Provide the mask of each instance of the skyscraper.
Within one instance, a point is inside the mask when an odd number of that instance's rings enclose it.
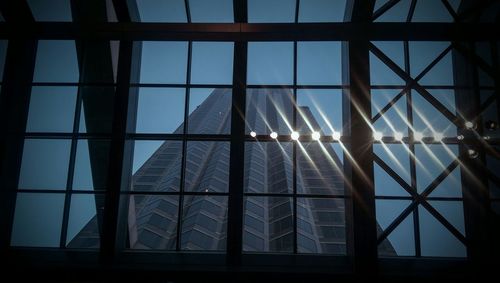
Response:
[[[344,187],[342,162],[330,143],[315,142],[299,143],[296,152],[296,186],[294,182],[293,146],[291,142],[247,142],[245,149],[245,165],[244,190],[247,195],[244,202],[244,218],[243,249],[247,251],[292,252],[294,248],[294,217],[297,222],[297,252],[308,253],[346,254],[346,244]],[[180,195],[183,145],[182,141],[165,141],[142,165],[133,175],[130,190],[145,192],[169,192],[169,195],[135,194],[130,196],[128,220],[129,246],[133,249],[175,250],[177,243],[178,214],[182,215],[180,248],[187,250],[224,250],[226,243],[227,208],[227,195]],[[229,142],[187,141],[183,192],[207,192],[228,193]],[[291,91],[281,89],[249,90],[247,98],[247,129],[261,133],[277,132],[281,134],[289,134],[293,119],[293,97]],[[198,106],[189,115],[187,128],[188,133],[205,134],[227,134],[230,130],[231,95],[229,89],[216,89]],[[296,117],[295,127],[300,134],[310,134],[311,129],[320,129],[319,125],[310,109],[305,106],[299,106]],[[292,196],[294,186],[298,194],[313,196],[297,198],[295,205]],[[93,233],[83,230],[73,241]],[[384,249],[389,253],[394,252],[390,244],[384,244]],[[181,124],[174,133],[179,134],[183,132],[185,125]]]

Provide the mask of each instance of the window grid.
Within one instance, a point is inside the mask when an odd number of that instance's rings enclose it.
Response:
[[[342,200],[345,202],[347,198],[345,194],[327,194],[306,192],[300,193],[297,188],[298,176],[298,151],[306,149],[298,149],[298,143],[303,142],[309,143],[334,144],[339,145],[343,148],[348,147],[349,141],[349,137],[341,124],[342,128],[334,128],[341,133],[340,139],[335,139],[330,135],[325,134],[320,128],[317,129],[321,135],[319,141],[314,141],[309,133],[301,136],[297,142],[290,138],[290,133],[279,133],[276,139],[271,138],[270,136],[258,133],[254,138],[248,132],[249,128],[245,137],[245,148],[250,145],[263,143],[267,144],[276,143],[280,144],[291,143],[291,159],[292,176],[291,180],[292,186],[291,191],[278,193],[264,192],[251,192],[245,188],[243,194],[245,202],[248,206],[248,200],[252,198],[290,198],[292,205],[292,231],[293,235],[292,248],[290,251],[257,251],[243,250],[243,254],[257,254],[274,252],[290,254],[322,254],[319,252],[310,252],[299,251],[298,228],[297,224],[299,219],[298,203],[301,199],[303,201],[316,199],[335,200]],[[347,85],[337,84],[298,84],[298,47],[299,41],[293,41],[293,77],[292,84],[248,84],[246,88],[247,102],[248,104],[248,90],[255,89],[268,89],[272,90],[279,89],[290,89],[292,93],[292,101],[291,126],[295,131],[299,131],[297,123],[299,112],[298,105],[297,92],[302,89],[319,90],[340,90],[343,92],[348,89]],[[345,251],[338,252],[327,252],[323,254],[336,255],[345,255]],[[298,17],[300,1],[297,1],[297,6],[295,18],[296,23]],[[249,228],[248,224],[244,223],[244,232]],[[335,105],[336,110],[343,108],[343,104],[337,109],[338,105]],[[248,216],[248,208],[243,214]],[[338,94],[332,92],[331,96],[338,95]],[[344,160],[341,160],[342,164],[337,164],[342,167]],[[344,245],[348,240],[344,238]],[[274,95],[272,94],[260,94],[263,95]],[[287,157],[282,152],[282,156]],[[335,52],[330,49],[329,52]]]
[[[98,246],[87,247],[83,246],[69,247],[70,242],[67,237],[70,219],[70,215],[71,203],[73,196],[91,195],[95,198],[103,198],[105,194],[104,187],[91,190],[74,189],[73,184],[77,151],[77,146],[79,141],[101,140],[106,141],[110,139],[110,134],[98,133],[82,133],[80,130],[80,120],[83,101],[82,94],[82,88],[88,86],[115,86],[115,83],[85,83],[83,79],[84,74],[80,71],[78,77],[78,82],[61,82],[51,81],[37,82],[33,81],[30,86],[35,87],[76,87],[76,101],[74,108],[71,131],[70,132],[44,131],[37,130],[33,131],[26,130],[24,134],[24,140],[50,141],[51,140],[70,140],[69,159],[66,176],[65,189],[61,190],[53,189],[24,188],[18,187],[17,194],[32,194],[40,196],[50,194],[63,195],[64,197],[62,220],[59,239],[59,248],[63,249],[84,248],[98,249]],[[75,58],[80,66],[85,58],[87,50],[83,49],[79,58]],[[103,207],[96,207],[96,215],[102,213]],[[44,55],[37,52],[37,58]],[[53,42],[59,42],[56,40],[50,40]],[[76,41],[72,41],[74,45]]]
[[[408,125],[409,137],[398,141],[394,138],[388,137],[384,137],[379,141],[375,141],[374,144],[378,144],[384,147],[389,145],[402,143],[407,148],[409,157],[409,171],[410,185],[406,181],[387,164],[379,156],[375,155],[374,164],[378,165],[398,183],[411,195],[407,197],[403,196],[385,196],[376,195],[375,200],[408,200],[412,202],[406,209],[399,213],[395,220],[391,220],[391,224],[379,235],[378,242],[380,248],[384,240],[398,227],[403,226],[402,222],[413,214],[413,223],[414,257],[422,257],[421,238],[421,233],[420,228],[422,227],[419,210],[424,210],[431,214],[459,240],[466,246],[465,236],[463,235],[427,201],[458,201],[462,203],[463,197],[434,197],[430,195],[453,170],[458,170],[461,157],[457,156],[451,164],[444,164],[448,167],[436,177],[427,188],[420,193],[417,187],[417,166],[418,160],[416,146],[421,144],[422,147],[426,147],[431,144],[442,144],[443,148],[461,142],[455,137],[446,137],[441,141],[435,141],[425,138],[421,141],[415,135],[414,113],[415,109],[412,97],[412,91],[416,91],[416,93],[422,93],[421,88],[425,93],[427,86],[419,86],[418,82],[420,78],[424,77],[432,68],[440,62],[445,55],[450,53],[453,45],[450,45],[435,59],[412,81],[411,77],[406,78],[406,85],[393,100],[392,100],[375,115],[372,121],[375,121],[380,118],[389,110],[394,107],[395,103],[403,97],[406,97],[406,120]],[[387,57],[384,58],[384,54],[372,43],[371,50],[380,59],[399,75],[403,77],[410,73],[410,56],[417,56],[415,55],[410,55],[410,47],[408,41],[404,41],[404,76],[400,75],[396,70],[398,67]],[[459,128],[459,120],[451,112],[448,119]],[[456,86],[434,86],[433,89],[449,89],[456,90]],[[385,89],[385,86],[372,86],[372,89]],[[399,87],[394,86],[390,89],[399,89]],[[386,151],[391,151],[391,148],[385,148]],[[437,107],[435,103],[432,103],[433,107]],[[439,110],[444,116],[443,111]]]
[[[122,197],[127,197],[136,195],[157,196],[165,196],[178,197],[175,247],[173,247],[173,251],[185,251],[188,249],[183,245],[184,239],[184,232],[192,233],[193,229],[187,229],[183,227],[186,215],[184,209],[187,204],[186,197],[194,198],[197,197],[207,197],[223,199],[226,198],[226,210],[227,208],[227,198],[230,192],[196,191],[187,191],[185,186],[187,179],[186,174],[188,150],[190,143],[205,142],[221,144],[230,142],[230,134],[220,133],[215,134],[191,133],[189,129],[190,115],[190,99],[192,95],[191,89],[233,89],[233,84],[208,84],[192,83],[193,49],[193,41],[187,41],[187,63],[185,83],[146,83],[133,81],[129,84],[131,89],[148,88],[184,88],[184,112],[182,121],[183,127],[182,133],[138,133],[134,130],[133,132],[127,134],[127,139],[134,143],[137,141],[160,141],[167,142],[178,141],[182,143],[180,170],[180,185],[179,190],[174,192],[162,191],[129,190],[121,192]],[[225,248],[216,248],[214,252],[224,252]],[[160,249],[167,253],[169,250]],[[213,250],[210,247],[207,251]],[[152,249],[158,250],[157,247]],[[136,44],[141,44],[137,41]]]

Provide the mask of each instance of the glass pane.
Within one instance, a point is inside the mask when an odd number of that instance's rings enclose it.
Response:
[[[284,197],[245,197],[244,216],[243,251],[258,252],[293,252],[293,217],[294,219],[292,198]]]
[[[248,0],[248,23],[270,23],[274,22],[279,23],[295,22],[295,14],[296,0],[275,0],[271,1],[265,0]]]
[[[185,191],[210,192],[227,192],[229,185],[229,164],[230,146],[229,142],[212,142],[192,141],[194,142],[187,142],[185,182]]]
[[[189,0],[189,4],[191,20],[194,23],[229,23],[234,22],[233,11],[233,0]]]
[[[415,147],[415,155],[417,160],[416,167],[417,187],[419,193],[423,192],[440,174],[444,172],[449,165],[458,157],[458,146],[456,145],[426,144],[428,145],[418,144]],[[457,170],[446,178],[434,192],[438,194],[455,197],[459,197],[461,194],[461,181],[459,171]]]
[[[467,255],[465,246],[445,227],[425,209],[421,207],[419,210],[421,244],[422,256],[447,257],[466,257]]]
[[[404,137],[408,136],[408,125],[409,123],[407,119],[407,103],[406,94],[397,100],[390,108],[373,123],[374,130],[383,134],[383,136],[390,137],[394,137],[395,133],[401,133]],[[389,104],[401,91],[400,89],[392,90],[382,90],[374,89],[371,91],[372,95],[372,118],[379,114],[381,110]]]
[[[132,174],[131,190],[136,191],[159,191],[166,192],[179,191],[182,157],[182,141],[135,141]]]
[[[72,22],[71,5],[70,0],[27,0],[28,4],[36,21],[43,21],[66,22]]]
[[[233,59],[234,43],[230,42],[194,42],[192,46],[191,84],[232,84],[233,66]]]
[[[398,256],[415,256],[414,228],[413,213],[412,213],[404,219],[388,236],[385,240],[380,243],[378,247],[378,252],[379,256],[385,257]]]
[[[417,93],[413,91],[412,93],[414,118],[413,125],[415,131],[420,132],[426,137],[432,137],[437,133],[441,134],[445,137],[456,137],[457,133],[457,126],[439,111],[427,100]],[[454,91],[444,91],[433,96],[442,100],[448,99],[450,102],[454,100]]]
[[[246,110],[246,133],[253,131],[259,134],[270,134],[271,132],[275,132],[281,135],[288,135],[292,132],[293,112],[294,107],[293,98],[293,94],[291,89],[247,89]]]
[[[297,152],[297,189],[298,193],[315,194],[328,194],[344,195],[344,180],[342,160],[343,156],[339,156],[336,152],[343,152],[338,144],[323,143],[317,142],[311,142],[309,143],[297,143],[298,147]]]
[[[6,40],[0,40],[0,84],[3,80],[4,70],[5,66],[5,62],[7,53],[8,41]]]
[[[375,193],[376,196],[392,196],[409,197],[410,195],[400,184],[381,167],[376,163],[374,163],[374,171]]]
[[[389,234],[388,238],[379,245],[379,255],[386,256],[407,256],[415,254],[414,239],[414,234],[413,215],[411,212],[396,228],[393,232]],[[377,231],[379,235],[410,205],[411,201],[409,200],[376,200]]]
[[[65,190],[67,185],[67,180],[71,140],[58,140],[26,139],[24,143],[24,147],[20,174],[19,185],[19,189],[44,189]]]
[[[372,43],[379,49],[400,68],[404,70],[405,69],[404,50],[404,42],[400,41],[373,41]]]
[[[415,78],[419,75],[451,44],[448,42],[425,42],[415,41],[409,43],[411,76]],[[450,86],[454,85],[453,74],[454,74],[453,69],[452,57],[450,51],[443,58],[436,63],[423,78],[418,81],[420,85],[441,85]]]
[[[184,0],[136,0],[137,7],[140,17],[139,21],[146,22],[187,22],[187,17],[185,4]]]
[[[306,1],[300,1],[299,14],[299,22],[344,22],[344,17],[346,5],[346,0],[308,0]]]
[[[428,0],[419,0],[416,5],[412,20],[412,22],[453,22],[453,18],[444,5],[442,1]]]
[[[182,88],[151,88],[139,88],[138,97],[136,131],[138,133],[169,133],[182,134],[184,131],[184,120],[185,98],[186,91]]]
[[[38,40],[37,54],[33,82],[50,82],[75,83],[79,81],[79,72],[75,41],[69,40]]]
[[[370,79],[371,85],[398,85],[402,86],[405,85],[405,81],[398,75],[388,66],[372,53],[370,51]]]
[[[297,46],[297,83],[300,85],[342,85],[341,58],[341,42],[299,42]]]
[[[104,204],[104,195],[88,195],[72,195],[71,200],[67,232],[66,245],[69,248],[86,248],[97,249],[100,245],[100,229],[98,221],[98,213],[102,216]]]
[[[319,131],[323,135],[331,135],[334,131],[342,133],[343,123],[342,117],[343,109],[342,105],[343,99],[342,90],[312,89],[299,89],[297,92],[297,104],[298,108],[297,123],[297,130],[299,133],[308,135],[313,131]]]
[[[16,206],[12,231],[11,244],[13,246],[48,247],[60,247],[61,230],[64,204],[64,194],[45,194],[23,193],[18,193],[16,201]]]
[[[143,41],[142,46],[141,66],[140,75],[140,83],[153,83],[176,84],[182,84],[186,82],[188,43],[186,42],[177,42],[173,41],[167,42],[161,42]]]
[[[84,190],[89,191],[106,189],[107,185],[110,148],[110,141],[104,140],[78,140],[75,162],[73,181],[73,190]]]
[[[112,132],[114,114],[115,94],[115,87],[113,86],[104,87],[84,86],[80,86],[79,89],[82,100],[79,127],[79,132],[82,133],[99,134]]]
[[[76,102],[78,87],[38,87],[34,86],[31,93],[28,119],[26,131],[29,132],[64,132],[69,133],[73,132],[74,117],[76,106]]]
[[[387,11],[385,12],[379,17],[374,21],[376,22],[406,22],[412,0],[401,0]],[[381,0],[377,0],[377,8],[383,6],[378,2],[385,2]]]
[[[172,195],[129,195],[128,220],[128,231],[129,247],[132,249],[176,250],[178,213],[179,197]]]
[[[293,82],[293,42],[250,42],[248,45],[248,59],[247,80],[247,84],[252,85],[257,85],[261,84],[266,85],[291,85]]]
[[[245,157],[244,180],[244,191],[251,193],[292,193],[293,188],[292,163],[292,142],[286,142],[278,143],[276,142],[247,142],[245,145]]]
[[[229,134],[231,129],[231,111],[232,89],[190,89],[189,100],[188,134]]]
[[[227,202],[228,198],[224,196],[185,196],[183,206],[182,233],[181,237],[183,250],[210,250],[219,251],[226,250],[227,228]]]
[[[299,198],[297,205],[297,229],[298,253],[341,254],[346,254],[346,236],[345,203],[345,199],[325,199]]]
[[[374,153],[395,172],[398,176],[402,178],[406,183],[411,184],[410,169],[410,153],[409,149],[407,145],[399,144],[374,144],[373,149]],[[390,184],[386,182],[388,182],[393,178],[388,175],[380,174],[374,174],[375,181],[376,193],[382,195],[386,195],[393,190],[386,185]]]

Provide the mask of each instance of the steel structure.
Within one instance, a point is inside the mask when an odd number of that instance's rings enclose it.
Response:
[[[34,275],[47,279],[74,279],[75,274],[86,280],[150,279],[183,282],[201,276],[215,282],[241,280],[273,281],[277,279],[298,282],[309,280],[329,281],[373,278],[390,280],[423,278],[464,279],[495,272],[494,265],[500,254],[499,235],[500,219],[490,206],[499,201],[488,194],[489,181],[500,187],[500,179],[485,164],[488,155],[498,159],[500,140],[493,138],[485,140],[482,126],[473,134],[464,128],[464,121],[472,121],[483,126],[482,112],[495,101],[499,107],[500,72],[498,44],[500,40],[499,11],[493,23],[478,22],[484,10],[496,8],[495,1],[463,1],[458,12],[454,11],[447,0],[442,1],[453,16],[455,23],[411,23],[416,1],[412,1],[407,23],[378,23],[372,22],[400,1],[391,0],[374,12],[375,0],[348,0],[344,23],[298,24],[298,8],[294,24],[247,24],[247,0],[233,0],[234,24],[198,24],[192,23],[180,24],[142,23],[134,21],[139,13],[124,0],[112,0],[118,22],[107,22],[105,1],[72,0],[73,23],[36,23],[26,1],[2,0],[0,4],[0,11],[6,21],[0,24],[0,38],[9,40],[0,100],[1,135],[0,140],[1,179],[0,202],[0,234],[1,256],[7,260],[7,273],[23,278]],[[334,40],[343,42],[342,57],[343,79],[342,86],[331,86],[345,91],[344,120],[348,122],[342,139],[350,153],[345,166],[345,173],[350,182],[348,201],[347,257],[288,254],[242,254],[243,212],[244,193],[243,188],[245,142],[253,140],[245,131],[246,89],[252,87],[270,88],[278,86],[252,86],[247,84],[247,50],[249,41],[294,41],[294,56],[297,57],[297,41],[317,41]],[[141,139],[153,138],[181,140],[185,147],[189,140],[230,141],[227,250],[225,254],[176,252],[168,253],[131,252],[124,249],[125,212],[122,207],[122,191],[129,181],[127,162],[131,157],[130,138]],[[101,242],[99,251],[65,249],[44,249],[12,248],[10,244],[24,139],[41,137],[71,139],[71,160],[75,159],[77,137],[109,141],[108,158],[93,160],[106,168],[107,176],[102,176],[103,189],[94,194],[103,196],[97,204],[105,209],[100,212]],[[136,104],[134,91],[142,85],[137,83],[140,48],[133,42],[143,40],[189,40],[188,54],[191,61],[192,41],[234,41],[231,135],[165,135],[129,134],[130,111]],[[402,97],[407,96],[408,110],[411,114],[411,89],[420,94],[436,109],[458,127],[463,139],[445,138],[444,143],[458,144],[460,155],[419,195],[416,189],[415,157],[411,161],[411,182],[407,183],[379,157],[373,153],[372,122],[376,121]],[[80,70],[88,70],[74,86],[79,86],[78,105],[85,104],[90,116],[105,122],[87,126],[94,129],[85,134],[78,133],[78,124],[70,134],[38,133],[25,134],[31,88],[36,85],[69,85],[62,83],[32,83],[37,45],[40,39],[76,39]],[[466,259],[437,259],[421,257],[418,227],[418,212],[414,214],[416,256],[411,258],[378,258],[377,246],[409,214],[417,211],[419,204],[423,206],[467,247]],[[377,222],[375,217],[374,164],[378,164],[410,194],[412,203],[381,235],[377,235]],[[463,168],[462,182],[466,237],[459,232],[427,202],[429,194],[457,167]],[[457,114],[451,112],[429,93],[430,86],[420,86],[419,81],[447,52],[452,52],[457,94]],[[450,41],[451,45],[417,77],[410,76],[408,41]],[[406,83],[401,86],[371,86],[370,81],[370,52],[382,61]],[[366,117],[372,117],[370,89],[399,88],[401,92],[368,122]],[[370,41],[403,41],[405,48],[405,65],[402,69]],[[494,80],[493,95],[483,102],[479,101],[478,68]],[[112,77],[110,55],[104,46],[111,40],[120,41],[116,82]],[[491,47],[493,64],[478,55],[474,47],[475,42],[487,42]],[[68,222],[72,180],[69,176],[65,197],[64,228]],[[93,101],[82,86],[104,88],[99,99]],[[293,85],[280,87],[296,90],[316,86],[298,85],[295,65]],[[404,141],[414,153],[415,140],[412,132]],[[162,87],[190,87],[189,69],[186,85],[157,84]],[[468,158],[470,148],[478,152],[478,158]],[[61,247],[65,247],[66,231],[63,227]],[[267,136],[257,136],[260,141],[273,141]],[[397,141],[385,137],[382,142],[389,144]],[[278,140],[289,141],[288,137],[279,136]],[[96,146],[93,152],[97,157],[100,149]],[[329,137],[322,137],[322,141],[334,141]],[[187,122],[189,101],[184,116]],[[310,137],[302,137],[302,141],[310,141]]]

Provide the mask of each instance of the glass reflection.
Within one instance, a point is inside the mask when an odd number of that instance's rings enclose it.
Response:
[[[184,200],[182,230],[181,238],[182,242],[181,248],[184,250],[226,250],[227,226],[227,197],[223,196],[185,196]]]
[[[246,197],[244,207],[244,223],[243,246],[243,251],[264,252],[293,252],[293,205],[292,198],[286,197]]]

